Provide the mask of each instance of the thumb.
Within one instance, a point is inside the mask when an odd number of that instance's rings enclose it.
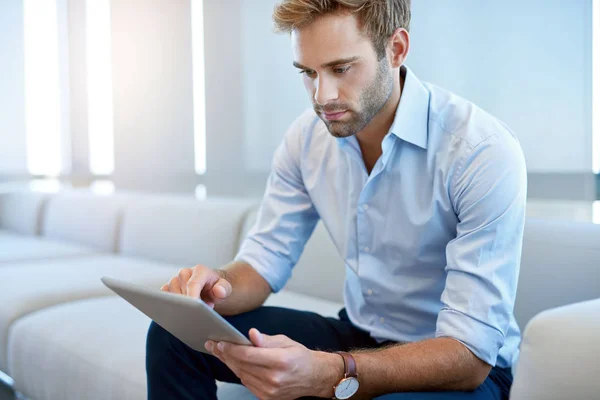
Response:
[[[213,296],[216,300],[223,299],[224,299],[230,295],[232,291],[232,287],[230,283],[226,280],[222,278],[216,282],[211,291]]]
[[[269,335],[259,332],[256,328],[252,328],[249,332],[249,336],[251,341],[253,345],[257,347],[268,348],[284,348],[293,346],[298,344],[288,337],[284,335]]]

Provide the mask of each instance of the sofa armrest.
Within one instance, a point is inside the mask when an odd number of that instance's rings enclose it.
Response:
[[[555,308],[541,313],[531,320],[524,331],[520,358],[515,371],[515,377],[510,397],[511,400],[560,399],[591,399],[600,396],[600,322],[600,299]]]

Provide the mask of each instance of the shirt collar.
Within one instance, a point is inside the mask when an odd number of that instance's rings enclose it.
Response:
[[[393,123],[387,136],[393,135],[403,140],[411,143],[427,150],[429,107],[430,96],[429,92],[422,83],[407,66],[401,66],[401,72],[405,77],[405,81],[399,104],[396,111]],[[348,137],[337,138],[338,145],[343,148],[348,142]],[[353,141],[357,140],[352,135]]]
[[[430,94],[423,84],[408,67],[403,66],[400,73],[405,75],[404,85],[399,104],[397,108],[394,120],[390,129],[390,132],[399,138],[427,150],[429,108]]]

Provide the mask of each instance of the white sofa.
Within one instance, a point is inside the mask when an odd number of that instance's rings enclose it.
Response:
[[[81,191],[69,191],[51,195],[30,192],[0,193],[0,369],[5,375],[3,379],[24,397],[36,400],[123,399],[141,400],[146,398],[144,359],[148,318],[104,287],[98,278],[107,275],[158,288],[180,269],[200,263],[217,267],[230,261],[255,218],[258,202],[253,200],[215,199],[205,201],[175,196],[135,194],[100,196]],[[591,301],[545,312],[533,319],[525,331],[521,360],[517,368],[511,399],[561,398],[592,398],[600,392],[596,359],[600,356],[600,301]],[[533,219],[527,221],[520,282],[515,313],[522,328],[542,310],[600,297],[600,225]],[[319,224],[285,290],[268,298],[267,304],[315,311],[334,317],[342,306],[343,264],[323,226]],[[223,384],[219,386],[219,399],[253,398],[242,386]]]

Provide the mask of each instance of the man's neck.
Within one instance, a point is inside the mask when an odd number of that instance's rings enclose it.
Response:
[[[403,74],[399,73],[395,75],[393,88],[391,96],[381,109],[365,128],[356,134],[362,153],[366,168],[370,172],[378,158],[381,156],[382,150],[381,146],[383,139],[388,132],[394,120],[397,108],[400,101],[404,79]]]

